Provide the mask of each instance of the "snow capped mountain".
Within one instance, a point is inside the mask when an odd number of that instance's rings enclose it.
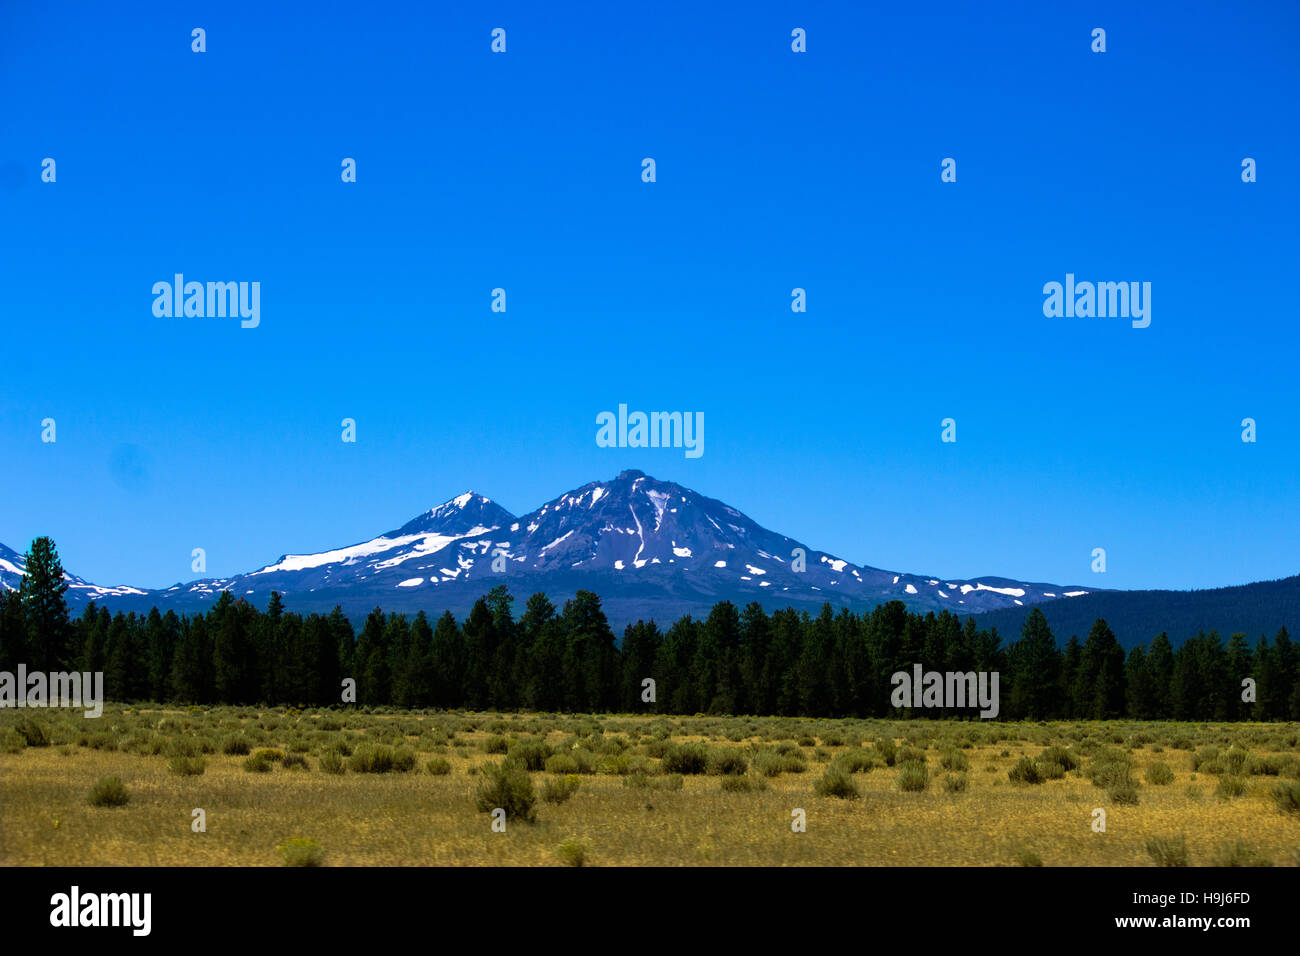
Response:
[[[64,579],[68,584],[68,590],[65,594],[65,599],[72,607],[90,600],[100,600],[107,597],[143,596],[150,593],[144,590],[127,586],[111,587],[102,587],[90,583],[81,578],[68,574],[65,569]],[[25,556],[0,543],[0,591],[17,590],[22,577],[26,574]]]
[[[387,610],[467,613],[475,598],[504,582],[521,603],[534,591],[545,591],[557,605],[581,588],[598,592],[612,621],[619,623],[650,616],[669,621],[685,613],[705,613],[719,600],[758,601],[770,609],[791,605],[814,610],[825,602],[859,609],[898,599],[914,609],[948,609],[961,614],[1026,605],[1089,593],[1081,587],[1019,582],[999,577],[954,579],[887,571],[852,563],[766,529],[730,506],[680,485],[628,469],[609,481],[592,482],[559,496],[520,518],[475,492],[464,493],[375,538],[349,546],[312,554],[285,554],[267,566],[229,578],[205,579],[150,592],[129,588],[99,588],[70,576],[69,602],[75,606],[91,599],[127,610],[202,608],[226,590],[261,605],[277,590],[293,610],[329,610],[336,604],[355,617],[377,606]],[[22,558],[0,545],[0,582],[15,588]]]

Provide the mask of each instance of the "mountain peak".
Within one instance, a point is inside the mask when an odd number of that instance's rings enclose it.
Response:
[[[470,489],[421,514],[398,530],[394,534],[435,533],[456,535],[470,533],[476,528],[491,529],[506,526],[514,521],[514,515],[488,498]]]
[[[643,471],[636,469],[627,469],[620,473],[615,480],[621,481],[624,480],[632,480],[641,479],[649,477]]]
[[[491,499],[479,494],[471,489],[444,503],[441,507],[452,505],[459,509],[463,509],[473,501],[490,503]]]

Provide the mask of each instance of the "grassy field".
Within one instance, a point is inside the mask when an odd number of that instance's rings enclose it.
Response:
[[[447,713],[369,713],[246,708],[109,707],[97,721],[64,710],[0,712],[0,862],[12,865],[1011,865],[1121,866],[1167,864],[1300,865],[1300,726],[1295,724],[1027,723]],[[121,779],[127,802],[113,806],[113,786],[98,783],[107,776]],[[505,832],[493,832],[491,808],[507,804]],[[205,812],[206,833],[192,830],[195,808]],[[1094,808],[1105,810],[1105,833],[1094,832]],[[792,832],[796,808],[806,815],[806,832]]]

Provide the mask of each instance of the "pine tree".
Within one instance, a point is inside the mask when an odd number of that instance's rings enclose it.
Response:
[[[597,595],[589,590],[578,590],[573,599],[566,601],[561,617],[568,640],[565,661],[566,703],[571,709],[583,712],[593,712],[611,707],[615,699],[614,679],[617,673],[617,652],[614,637]]]
[[[20,598],[16,591],[5,591],[3,585],[0,585],[0,671],[15,672],[19,663],[24,663],[28,660],[27,645],[27,627]],[[89,606],[94,607],[93,600]]]
[[[1107,623],[1099,618],[1094,624],[1084,645],[1080,672],[1086,675],[1088,686],[1077,702],[1086,709],[1082,716],[1099,720],[1113,719],[1122,716],[1125,708],[1124,652]]]
[[[1013,646],[1011,711],[1015,715],[1037,720],[1049,718],[1061,711],[1060,683],[1061,655],[1042,611],[1034,607],[1024,621],[1021,639]]]
[[[70,623],[64,595],[68,588],[57,550],[51,538],[42,536],[34,539],[25,557],[25,574],[20,581],[19,598],[28,629],[27,641],[28,665],[32,670],[51,672],[63,670],[69,663],[67,659]]]
[[[450,612],[444,612],[439,618],[434,629],[432,654],[435,677],[434,694],[434,705],[445,708],[466,706],[466,675],[468,652],[460,626]]]
[[[1131,649],[1125,664],[1126,706],[1126,715],[1131,719],[1148,720],[1155,716],[1154,705],[1154,687],[1149,674],[1147,658],[1143,647],[1139,645]]]

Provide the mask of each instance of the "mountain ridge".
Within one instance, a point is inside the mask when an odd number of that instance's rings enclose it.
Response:
[[[584,588],[600,594],[612,621],[623,623],[641,617],[674,618],[683,613],[705,613],[718,599],[815,609],[825,602],[858,610],[896,599],[913,609],[971,613],[1080,596],[1095,589],[1022,581],[995,575],[963,580],[884,570],[850,562],[763,527],[730,505],[672,481],[663,481],[631,468],[608,480],[589,481],[520,516],[470,489],[371,539],[322,552],[284,554],[261,568],[227,577],[202,578],[160,589],[102,588],[69,575],[73,608],[95,599],[115,610],[196,610],[209,605],[223,590],[262,604],[277,590],[288,605],[305,611],[341,606],[352,617],[379,605],[386,610],[466,613],[473,600],[496,584],[505,583],[516,595],[542,590],[559,602]],[[0,583],[16,587],[14,573],[0,564]]]

